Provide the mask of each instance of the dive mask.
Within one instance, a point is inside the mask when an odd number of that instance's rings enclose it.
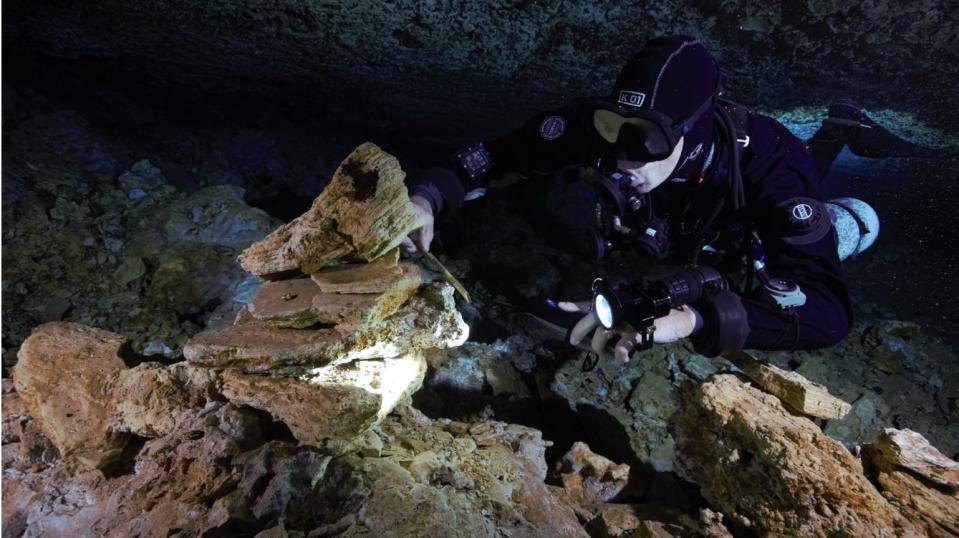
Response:
[[[706,100],[691,114],[674,122],[669,116],[651,109],[631,110],[627,107],[604,100],[597,100],[593,116],[593,126],[601,137],[614,146],[617,155],[627,160],[642,162],[652,162],[666,159],[672,153],[681,137],[688,133],[700,116],[707,110],[714,100],[712,96]]]

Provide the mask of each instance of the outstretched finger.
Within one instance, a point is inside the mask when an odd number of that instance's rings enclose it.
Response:
[[[594,314],[590,313],[583,317],[572,329],[570,333],[570,344],[577,345],[594,329],[598,326],[598,320]]]
[[[614,349],[614,356],[617,362],[624,364],[630,361],[630,355],[636,346],[635,334],[626,333],[617,343]]]
[[[417,241],[423,252],[428,252],[432,241],[434,233],[432,226],[425,226],[419,230],[418,241]]]
[[[603,328],[598,328],[594,333],[591,344],[591,346],[594,351],[602,356],[608,356],[608,352],[606,350],[606,345],[610,339],[616,333],[613,331],[607,330]]]
[[[414,254],[417,252],[417,248],[412,239],[408,236],[402,240],[401,245],[402,249],[408,254]]]

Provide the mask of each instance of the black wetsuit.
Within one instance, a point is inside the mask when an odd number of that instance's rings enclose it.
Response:
[[[731,156],[722,148],[731,142],[720,136],[714,137],[716,144],[715,156],[702,175],[681,183],[667,181],[652,192],[655,201],[668,215],[674,248],[697,248],[703,244],[689,245],[705,238],[754,232],[761,238],[768,274],[796,282],[806,297],[805,304],[785,311],[761,293],[743,293],[740,299],[748,321],[748,333],[742,347],[767,350],[809,349],[835,345],[847,335],[853,318],[843,269],[837,253],[837,240],[818,190],[819,180],[813,158],[802,143],[775,119],[749,112],[744,127],[749,141],[740,144],[741,190],[738,197],[728,179]],[[431,168],[414,180],[410,191],[431,200],[435,215],[461,206],[468,193],[486,186],[487,179],[509,171],[522,174],[547,173],[569,166],[594,164],[609,148],[592,127],[592,110],[585,99],[577,100],[560,109],[535,116],[522,127],[485,145],[494,163],[490,172],[471,179],[456,166]],[[814,209],[827,221],[814,226],[803,218]],[[563,119],[558,137],[556,117]]]

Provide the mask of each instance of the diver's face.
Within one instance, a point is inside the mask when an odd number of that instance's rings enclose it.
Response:
[[[672,174],[676,167],[683,149],[684,137],[680,137],[672,153],[665,159],[658,161],[648,162],[617,160],[617,168],[621,171],[628,173],[632,176],[632,187],[637,191],[644,194],[649,192],[659,186]]]

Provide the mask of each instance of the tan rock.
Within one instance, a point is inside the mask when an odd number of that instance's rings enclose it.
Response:
[[[404,274],[398,263],[399,249],[397,248],[370,263],[351,263],[325,268],[311,275],[312,279],[324,293],[377,293],[389,289]]]
[[[794,410],[805,415],[826,419],[836,419],[844,417],[850,410],[852,405],[830,394],[826,387],[812,382],[796,372],[783,370],[772,364],[758,360],[744,352],[730,353],[724,357],[732,362],[763,389],[777,397]]]
[[[263,278],[272,279],[299,272],[311,274],[339,259],[370,261],[380,257],[399,245],[404,237],[424,224],[423,218],[410,201],[403,180],[405,176],[397,160],[372,143],[364,143],[345,159],[336,172],[331,182],[317,198],[307,212],[246,249],[238,258],[244,269]]]
[[[929,444],[927,440],[918,433],[908,430],[885,429],[875,443],[863,448],[864,458],[872,468],[876,482],[883,496],[893,505],[900,509],[903,515],[930,536],[959,535],[959,463],[948,458]]]
[[[702,495],[719,511],[759,534],[814,535],[878,535],[914,532],[911,524],[905,520],[896,508],[886,501],[865,477],[860,463],[841,444],[825,435],[810,419],[789,413],[778,400],[732,375],[719,375],[699,386],[684,407],[677,423],[677,469],[681,476],[700,485]]]
[[[263,321],[255,320],[216,331],[203,332],[190,339],[184,347],[184,358],[199,365],[222,367],[241,367],[247,371],[265,371],[282,366],[307,366],[324,364],[330,360],[330,348],[342,339],[342,334],[332,329],[305,330],[273,327]]]
[[[312,312],[322,323],[341,324],[356,326],[362,326],[379,321],[392,314],[416,292],[422,282],[419,268],[412,264],[402,264],[398,266],[401,274],[390,282],[389,286],[377,293],[323,293],[313,296]]]
[[[218,394],[216,373],[208,368],[197,367],[188,363],[178,363],[171,366],[165,366],[158,363],[143,363],[133,368],[120,371],[110,388],[111,395],[116,404],[111,426],[114,430],[134,433],[142,437],[153,438],[171,433],[185,414],[201,408]]]
[[[360,359],[394,357],[419,349],[451,347],[461,345],[467,338],[469,329],[456,309],[451,285],[441,283],[421,287],[414,297],[387,319],[346,332],[330,329],[304,330],[275,328],[259,321],[243,323],[220,330],[202,333],[192,338],[184,347],[184,355],[187,360],[200,364],[218,367],[234,367],[249,372],[274,371],[278,368],[296,368],[321,366],[332,362],[345,363]]]
[[[868,447],[872,454],[873,462],[885,469],[893,469],[907,471],[938,487],[954,492],[959,490],[959,463],[947,457],[934,447],[920,434],[909,429],[899,430],[887,427],[880,435],[876,442]]]
[[[576,442],[564,456],[559,466],[561,480],[568,497],[574,504],[580,517],[587,520],[595,517],[598,507],[614,498],[625,486],[628,480],[630,467],[626,464],[616,464],[610,460],[591,451],[588,445],[582,442]]]
[[[320,320],[312,310],[313,301],[315,296],[321,293],[320,288],[309,278],[294,278],[286,280],[264,282],[248,306],[248,312],[254,318],[266,322],[275,327],[296,328],[303,328],[318,324]]]
[[[120,356],[122,347],[126,344],[126,338],[115,333],[74,323],[52,322],[37,327],[23,344],[18,354],[18,361],[13,372],[14,383],[25,407],[40,429],[54,443],[69,471],[102,468],[116,461],[120,456],[130,436],[109,430],[108,421],[113,412],[112,399],[106,389],[112,376],[127,367]]]
[[[344,365],[317,368],[307,375],[297,378],[248,374],[233,370],[223,371],[223,394],[232,402],[263,410],[288,426],[293,434],[301,443],[339,453],[345,451],[383,419],[401,399],[419,389],[426,371],[426,362],[421,354],[416,353],[405,356],[378,360],[366,360]]]

